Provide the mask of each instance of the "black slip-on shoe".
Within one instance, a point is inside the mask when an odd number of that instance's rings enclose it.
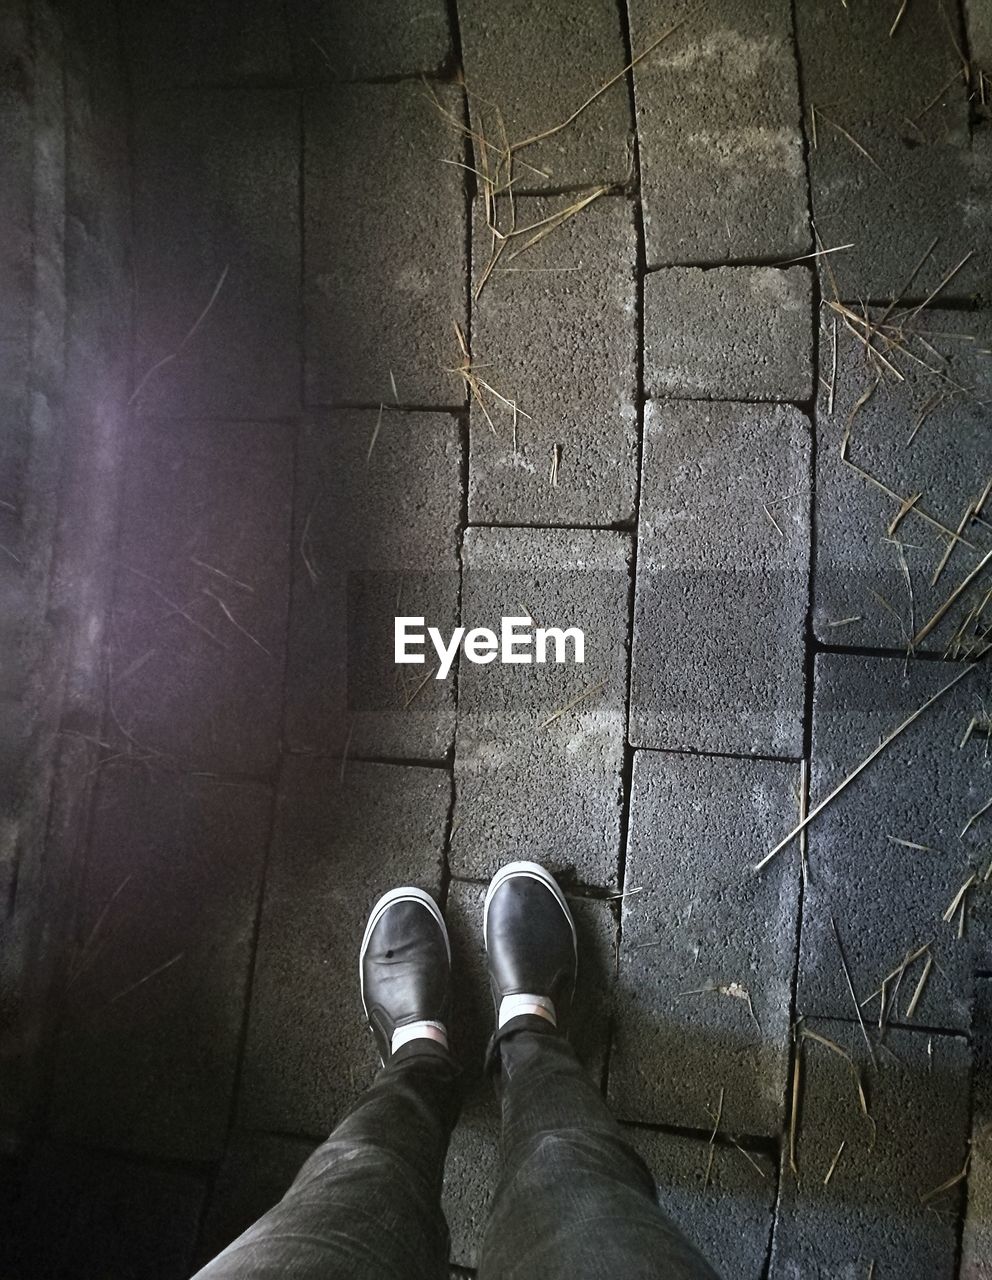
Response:
[[[439,908],[430,895],[416,887],[398,887],[382,896],[373,907],[361,945],[359,970],[363,1007],[385,1065],[399,1048],[419,1038],[448,1047],[447,1026],[450,990],[450,945],[447,930]]]
[[[528,1015],[542,1018],[566,1035],[577,973],[577,938],[575,924],[564,896],[554,878],[540,864],[516,861],[501,868],[490,883],[484,905],[484,933],[489,973],[496,1014],[497,1035],[512,1019]]]

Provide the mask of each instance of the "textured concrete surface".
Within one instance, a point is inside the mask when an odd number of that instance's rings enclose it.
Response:
[[[204,1194],[203,1179],[177,1169],[163,1169],[105,1154],[46,1143],[38,1149],[29,1166],[22,1211],[27,1225],[18,1275],[44,1277],[48,1280],[104,1280],[108,1277],[140,1277],[144,1280],[183,1280],[190,1275],[195,1240]]]
[[[203,1265],[238,1237],[283,1197],[305,1162],[313,1152],[316,1144],[312,1140],[235,1129],[210,1191],[197,1247],[197,1265]]]
[[[460,423],[449,415],[394,412],[350,410],[310,415],[300,439],[297,481],[297,525],[293,540],[294,577],[287,698],[287,739],[294,750],[442,760],[454,741],[455,679],[437,680],[429,641],[424,665],[394,665],[394,616],[421,616],[448,636],[457,622],[459,590],[457,530],[462,500],[462,444]]]
[[[772,1161],[766,1154],[739,1151],[722,1139],[710,1144],[706,1140],[627,1126],[624,1133],[655,1177],[659,1204],[725,1280],[759,1280],[763,1276],[770,1243],[776,1188],[776,1170]]]
[[[369,1084],[379,1063],[372,1035],[363,1023],[356,958],[368,912],[380,894],[399,883],[414,883],[436,895],[439,891],[444,833],[450,798],[450,780],[442,770],[401,767],[288,757],[283,766],[254,977],[238,1117],[245,1126],[309,1134],[328,1133],[346,1106]]]
[[[451,1236],[450,1259],[454,1264],[469,1268],[477,1267],[491,1203],[500,1173],[499,1139],[500,1129],[498,1106],[491,1095],[476,1097],[465,1107],[453,1135],[446,1162],[442,1206]]]
[[[650,402],[646,407],[636,585],[629,738],[636,745],[671,749],[800,756],[803,743],[804,681],[804,633],[808,591],[810,455],[810,427],[803,413],[789,406]]]
[[[992,1266],[992,978],[987,977],[977,982],[972,1025],[974,1060],[972,1108],[971,1160],[968,1174],[967,1191],[968,1199],[962,1239],[960,1280],[987,1280]]]
[[[489,877],[503,861],[537,856],[555,871],[590,885],[611,886],[617,883],[626,689],[630,539],[617,532],[502,529],[468,529],[463,543],[462,620],[465,626],[496,626],[502,616],[530,616],[537,627],[582,627],[585,637],[584,664],[479,665],[461,661],[455,760],[456,801],[449,858],[454,875],[479,878]]]
[[[633,69],[647,260],[648,267],[788,258],[810,252],[811,244],[799,93],[790,0],[718,0],[700,9],[684,2],[667,6],[663,15],[651,0],[630,0],[631,43],[635,53],[648,47],[670,21],[685,20],[669,39]]]
[[[695,399],[806,400],[812,393],[811,275],[806,268],[737,267],[708,269],[676,268],[649,273],[644,282],[644,389],[649,396]]]
[[[334,80],[360,80],[438,71],[452,54],[446,0],[370,0],[359,6],[338,3],[315,5],[308,0],[289,0],[285,7],[297,74],[319,83]]]
[[[472,351],[479,375],[500,395],[517,405],[516,423],[511,409],[482,387],[485,410],[475,401],[471,410],[469,517],[474,522],[533,524],[607,524],[631,519],[634,513],[637,463],[637,318],[635,270],[637,248],[632,207],[626,199],[602,197],[528,249],[529,234],[512,237],[472,309]],[[573,196],[516,200],[516,227],[533,227],[574,202]],[[480,283],[492,259],[493,241],[483,218],[476,219],[473,261],[474,279]]]
[[[973,735],[963,749],[959,745],[969,722],[991,696],[987,668],[977,667],[903,733],[809,826],[809,878],[804,897],[797,1002],[800,1013],[848,1018],[854,1015],[830,918],[835,919],[856,993],[866,1001],[908,954],[929,941],[934,961],[913,1016],[921,1026],[966,1030],[970,1022],[971,977],[977,952],[989,948],[987,886],[979,886],[967,896],[965,936],[958,938],[958,914],[948,923],[941,918],[972,871],[982,876],[988,864],[988,820],[967,824],[990,796],[984,737]],[[827,795],[891,732],[965,668],[953,663],[914,662],[906,669],[902,660],[819,655],[816,662],[813,716],[813,760],[810,784],[811,805]],[[907,971],[898,991],[889,984],[889,1022],[904,1022],[926,959],[922,956]],[[864,1007],[867,1022],[878,1022],[878,995]],[[795,860],[794,847],[778,856]],[[921,851],[897,841],[925,846]]]
[[[259,773],[274,766],[280,745],[288,599],[293,481],[293,435],[290,428],[272,424],[157,423],[147,420],[134,425],[127,467],[119,549],[120,560],[111,639],[111,725],[108,729],[122,752],[174,763],[180,758],[200,768]]]
[[[821,643],[904,649],[992,545],[989,525],[964,514],[979,505],[992,473],[986,405],[992,395],[992,362],[983,352],[992,346],[992,322],[980,314],[928,310],[910,325],[891,318],[906,334],[886,358],[903,381],[867,363],[863,342],[825,312],[820,325],[820,388],[818,413],[816,557],[814,627]],[[932,632],[914,647],[943,655],[988,589],[980,575]],[[934,583],[950,541],[930,520],[960,534],[971,546],[958,544]],[[966,654],[983,626],[967,625],[952,653]],[[905,501],[918,496],[915,507],[892,527]],[[875,312],[872,319],[881,324],[883,313]],[[846,463],[841,454],[847,436]]]
[[[474,131],[498,144],[503,139],[503,126],[511,146],[551,130],[572,115],[601,85],[623,70],[629,60],[617,7],[609,0],[588,0],[579,6],[567,0],[548,0],[539,7],[522,0],[457,0],[466,81]],[[567,128],[516,152],[514,171],[519,192],[625,182],[632,173],[632,136],[629,86],[622,80],[603,93]]]
[[[256,784],[154,773],[143,767],[108,764],[101,779],[88,855],[78,940],[67,981],[70,995],[56,1055],[58,1065],[50,1123],[57,1135],[107,1148],[171,1159],[218,1159],[226,1137],[247,995],[253,938],[272,803],[271,791]]]
[[[799,869],[794,860],[784,860],[758,878],[749,869],[779,830],[795,821],[799,768],[775,762],[680,757],[638,751],[635,755],[626,864],[615,1042],[610,1067],[610,1100],[627,1119],[710,1128],[723,1091],[722,1122],[734,1133],[772,1134],[781,1128],[788,1061],[789,1010],[798,906]]]
[[[464,179],[462,141],[457,128],[442,116],[423,82],[410,82],[312,90],[305,102],[304,292],[306,319],[306,394],[310,404],[398,402],[410,406],[458,406],[465,400],[462,379],[450,371],[459,363],[453,324],[465,325],[467,281]],[[433,88],[440,107],[460,119],[461,99],[451,87],[439,85]]]
[[[184,84],[212,85],[285,80],[290,76],[290,51],[285,9],[283,0],[254,0],[250,6],[229,2],[203,6],[198,0],[159,0],[155,4],[129,3],[122,7],[127,56],[132,81],[141,94],[149,86]]]
[[[888,5],[858,5],[839,15],[814,0],[799,0],[795,10],[806,105],[816,110],[816,144],[809,153],[814,220],[824,246],[853,245],[851,249],[830,256],[830,268],[842,299],[884,300],[898,296],[936,236],[940,240],[910,286],[906,297],[922,301],[970,250],[973,255],[940,294],[943,300],[987,295],[992,278],[992,167],[987,150],[973,145],[969,129],[968,90],[961,75],[961,33],[957,10],[930,4],[908,6],[893,37],[889,33],[898,9]],[[824,260],[821,276],[825,295],[833,297],[833,284]],[[853,96],[849,88],[856,82],[863,90]]]
[[[955,1244],[962,1193],[960,1183],[941,1193],[937,1190],[961,1171],[967,1150],[969,1047],[962,1038],[903,1031],[892,1032],[879,1071],[872,1070],[857,1023],[828,1021],[813,1023],[813,1029],[839,1047],[843,1054],[808,1039],[804,1041],[800,1120],[797,1132],[798,1185],[784,1157],[770,1275],[773,1280],[867,1274],[873,1262],[875,1275],[920,1280],[949,1280],[954,1275]],[[861,1113],[855,1073],[864,1081],[870,1120]],[[846,1145],[828,1182],[824,1181],[842,1142]]]
[[[965,23],[969,50],[973,64],[988,74],[992,68],[992,11],[983,0],[964,0]],[[989,98],[986,92],[986,105]]]
[[[300,378],[299,313],[300,232],[299,219],[299,102],[289,90],[181,90],[141,98],[136,116],[134,197],[136,305],[135,367],[139,406],[152,414],[257,419],[288,416],[298,411]],[[195,341],[186,339],[196,324]]]

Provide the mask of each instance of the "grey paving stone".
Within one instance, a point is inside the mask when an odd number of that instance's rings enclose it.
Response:
[[[287,79],[290,73],[290,52],[285,7],[281,0],[255,0],[250,6],[236,0],[204,5],[195,0],[165,0],[151,5],[133,0],[121,7],[131,79],[140,95],[149,86],[204,84],[230,84]]]
[[[299,213],[299,102],[290,91],[254,89],[192,90],[185,88],[143,99],[137,112],[134,147],[135,180],[136,370],[142,388],[137,402],[149,412],[173,416],[262,419],[289,416],[298,410],[300,381],[299,298],[300,246]],[[150,372],[183,345],[175,359]]]
[[[632,519],[635,506],[638,422],[636,398],[637,331],[635,278],[636,240],[630,203],[618,197],[597,200],[512,260],[506,250],[473,306],[472,358],[480,377],[519,408],[514,430],[513,412],[482,387],[486,410],[472,403],[469,511],[471,521],[504,523],[607,524]],[[516,201],[516,226],[532,226],[574,201],[568,196]],[[473,266],[477,284],[491,260],[491,238],[483,220],[477,219]]]
[[[645,278],[644,353],[645,388],[648,395],[691,399],[804,400],[812,395],[813,317],[810,272],[805,268],[735,267],[705,269],[675,268],[653,272]]]
[[[992,323],[980,313],[928,311],[905,329],[904,352],[890,349],[887,358],[902,380],[889,373],[876,385],[879,371],[867,364],[863,343],[825,313],[820,322],[820,369],[827,384],[820,387],[816,471],[817,511],[813,620],[821,642],[905,650],[911,638],[918,633],[992,545],[988,526],[972,518],[960,530],[972,547],[958,543],[934,585],[933,578],[947,551],[949,538],[925,518],[935,519],[947,529],[956,531],[968,506],[978,504],[992,475],[986,403],[992,398],[992,361],[979,352],[992,346]],[[984,628],[976,619],[953,646],[953,639],[988,590],[982,575],[916,649],[964,654]],[[905,500],[919,494],[918,504],[889,532]],[[846,463],[841,455],[847,435]]]
[[[809,877],[804,896],[797,1004],[801,1013],[848,1018],[854,1015],[830,919],[835,919],[856,993],[864,1001],[868,1023],[878,1022],[880,984],[908,954],[929,941],[934,961],[914,1015],[920,1026],[966,1029],[969,1025],[973,967],[977,955],[989,949],[987,886],[979,886],[968,897],[965,937],[958,939],[958,916],[946,924],[941,918],[972,869],[981,877],[988,864],[988,824],[978,820],[965,832],[968,821],[990,797],[990,777],[985,738],[973,736],[962,750],[960,743],[971,717],[981,714],[991,692],[987,668],[977,667],[917,720],[809,825]],[[810,804],[824,798],[892,731],[965,668],[957,664],[823,655],[816,658]],[[888,984],[888,1022],[903,1023],[926,961],[922,956],[909,967],[900,986]],[[794,848],[778,857],[796,859]],[[897,842],[926,846],[922,851]]]
[[[892,5],[859,5],[838,16],[815,0],[800,0],[796,7],[797,34],[806,102],[816,109],[816,144],[809,149],[814,220],[825,247],[851,244],[853,248],[829,256],[830,271],[843,299],[885,300],[899,295],[936,236],[940,241],[910,285],[907,297],[922,301],[971,249],[976,252],[941,293],[942,299],[962,299],[987,294],[992,277],[992,170],[986,150],[973,144],[969,129],[968,91],[961,76],[958,8],[944,12],[940,5],[909,5],[893,38],[889,34],[897,10]],[[833,285],[825,259],[821,268],[824,293],[832,297]]]
[[[440,414],[384,412],[349,410],[309,417],[299,448],[286,736],[293,750],[442,760],[453,744],[455,718],[455,678],[433,679],[430,647],[424,665],[397,665],[394,660],[394,617],[421,616],[448,636],[457,622],[459,590],[457,540],[462,498],[462,429],[453,417]]]
[[[445,911],[452,944],[453,965],[459,976],[453,994],[453,1042],[467,1079],[481,1075],[485,1050],[494,1026],[493,1007],[487,972],[482,926],[486,885],[451,880]],[[579,936],[580,967],[570,1032],[571,1043],[594,1079],[601,1079],[607,1053],[616,974],[617,923],[611,902],[569,895],[569,903]],[[482,1090],[488,1097],[492,1089],[486,1081]]]
[[[468,529],[463,544],[462,625],[498,628],[500,618],[530,616],[537,627],[581,628],[585,639],[584,663],[512,665],[460,663],[455,763],[456,805],[449,859],[454,875],[487,879],[503,862],[527,856],[547,860],[550,870],[589,885],[616,885],[620,830],[621,771],[624,747],[630,540],[618,532],[573,530]]]
[[[450,162],[463,162],[462,135],[444,118],[421,82],[315,89],[305,104],[305,280],[307,399],[312,403],[400,403],[411,406],[459,406],[465,397],[461,378],[451,372],[460,359],[452,325],[465,327],[467,284],[464,171]],[[453,87],[434,86],[434,92],[442,108],[460,119],[464,100]]]
[[[973,1011],[972,1030],[974,1058],[972,1112],[972,1142],[967,1184],[968,1205],[963,1229],[960,1280],[987,1280],[992,1262],[992,977],[976,981],[976,996]]]
[[[954,1274],[961,1185],[930,1199],[926,1198],[962,1168],[966,1154],[970,1052],[964,1039],[906,1031],[892,1032],[878,1072],[872,1071],[858,1025],[851,1022],[816,1022],[812,1028],[838,1045],[851,1061],[819,1043],[804,1040],[800,1118],[797,1146],[798,1186],[784,1154],[770,1280],[825,1280],[829,1277],[866,1275],[874,1261],[874,1276],[910,1280],[949,1280]],[[871,1120],[861,1114],[855,1072],[864,1082]],[[823,1182],[842,1142],[846,1145],[828,1183]]]
[[[359,6],[342,3],[313,5],[312,0],[288,0],[286,10],[298,75],[315,81],[372,79],[440,70],[452,55],[446,0],[370,0]]]
[[[502,138],[498,110],[511,145],[553,128],[571,116],[602,84],[623,70],[629,60],[617,7],[608,0],[591,0],[579,6],[564,0],[550,0],[538,7],[522,0],[459,0],[458,11],[465,74],[474,129],[491,140]],[[514,167],[520,192],[624,182],[632,172],[632,132],[628,82],[626,76],[594,101],[574,122],[543,141],[518,151]]]
[[[777,834],[796,819],[799,768],[782,763],[664,755],[639,751],[635,756],[626,867],[616,1037],[610,1067],[610,1097],[619,1114],[630,1119],[704,1129],[711,1126],[723,1091],[722,1122],[733,1133],[772,1134],[781,1128],[788,1065],[790,1004],[798,905],[798,868],[794,860],[782,860],[758,878],[749,869]]]
[[[292,504],[293,432],[283,425],[143,422],[132,427],[120,537],[118,586],[112,623],[111,682],[113,732],[122,752],[160,756],[199,768],[258,773],[274,766],[280,743]]]
[[[22,1269],[11,1274],[58,1280],[105,1280],[109,1276],[147,1280],[185,1280],[189,1275],[204,1191],[203,1180],[185,1172],[154,1167],[110,1155],[46,1143],[30,1160],[22,1209],[24,1216]]]
[[[647,260],[648,266],[758,259],[785,259],[811,250],[799,90],[789,0],[722,0],[698,10],[685,3],[667,6],[663,18],[652,0],[631,0],[631,44],[636,52],[648,47],[668,22],[685,17],[685,24],[633,69]]]
[[[197,1250],[198,1265],[203,1266],[225,1248],[277,1203],[287,1191],[298,1173],[315,1148],[315,1142],[309,1140],[236,1129],[222,1161],[209,1196]]]
[[[451,1239],[450,1256],[452,1263],[469,1268],[477,1267],[493,1195],[500,1175],[499,1141],[500,1133],[499,1111],[494,1099],[488,1096],[475,1099],[465,1107],[454,1131],[448,1152],[442,1198],[442,1209],[448,1224]]]
[[[414,883],[438,895],[444,836],[450,800],[450,780],[443,770],[378,765],[289,757],[283,767],[258,946],[239,1107],[241,1124],[286,1133],[318,1134],[329,1132],[345,1108],[368,1086],[379,1064],[372,1035],[363,1021],[356,962],[368,911],[381,893],[396,885]]]
[[[101,776],[83,890],[78,949],[69,966],[70,999],[58,1043],[58,1063],[50,1119],[51,1131],[64,1138],[165,1159],[206,1160],[219,1159],[226,1136],[247,996],[253,935],[272,801],[269,789],[256,784],[151,772],[145,767],[110,763]]]
[[[720,1140],[712,1144],[702,1139],[628,1127],[625,1135],[648,1166],[655,1178],[659,1205],[725,1280],[762,1280],[770,1243],[776,1184],[776,1170],[768,1155],[742,1152]]]
[[[810,427],[802,412],[788,406],[661,402],[646,405],[629,735],[635,745],[746,754],[801,755],[804,700],[804,632],[808,598]]]
[[[984,0],[964,0],[965,23],[970,57],[973,64],[981,69],[988,75],[992,68],[992,10]]]

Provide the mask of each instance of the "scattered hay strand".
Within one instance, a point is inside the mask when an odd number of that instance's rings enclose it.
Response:
[[[828,1185],[837,1167],[846,1145],[846,1139],[841,1141],[840,1145],[829,1167],[823,1180],[823,1186]]]
[[[605,686],[606,681],[603,680],[583,691],[559,709],[550,715],[536,726],[539,730],[545,728],[562,716],[591,697]]]
[[[220,596],[208,588],[201,588],[204,594],[215,601],[233,627],[268,657],[273,658],[272,652],[244,627],[235,617],[230,609]]]
[[[849,131],[823,112],[821,107],[819,111],[820,117],[840,134],[881,174],[885,177],[885,171],[875,158],[871,154]]]
[[[797,1159],[797,1145],[798,1117],[801,1077],[801,1067],[802,1037],[796,1041],[794,1056],[791,1101],[791,1108],[789,1138],[789,1166],[794,1177],[798,1180],[799,1174]]]
[[[890,834],[886,837],[891,842],[906,848],[916,851],[931,853],[940,853],[941,851],[931,846],[897,837]]]
[[[216,567],[193,556],[190,556],[190,562],[199,567],[248,592],[254,594],[254,588],[249,584],[238,579]]]
[[[384,404],[380,402],[376,423],[369,442],[366,458],[366,466],[368,466],[381,429],[384,410]]]
[[[992,549],[990,549],[964,578],[960,582],[913,638],[914,648],[932,632],[955,603],[992,561]]]
[[[889,31],[889,38],[893,37],[902,21],[908,7],[909,0],[903,0]]]
[[[921,1205],[925,1205],[953,1188],[967,1178],[971,1156],[970,1150],[966,1156],[962,1169],[935,1188],[919,1197]]]
[[[944,923],[950,924],[954,916],[965,901],[968,891],[979,879],[973,871],[957,891],[942,917]]]
[[[936,585],[952,554],[958,542],[949,541],[930,581],[931,588]],[[974,504],[969,501],[965,507],[957,528],[958,538],[962,535],[975,509]]]
[[[138,383],[127,402],[128,409],[134,403],[150,380],[163,368],[178,358],[193,338],[207,318],[214,306],[226,280],[229,270],[229,263],[223,269],[208,302],[178,345],[171,353],[161,359],[148,370]]]
[[[922,704],[909,716],[879,742],[878,746],[821,801],[781,840],[752,868],[755,872],[759,871],[779,853],[821,813],[904,732],[952,689],[974,671],[973,664],[966,667]],[[991,641],[982,651],[982,657],[992,646]]]
[[[863,621],[863,615],[853,615],[841,619],[828,621],[826,625],[830,629],[848,626]]]
[[[845,979],[865,1042],[868,1049],[870,1059],[873,1066],[877,1067],[874,1050],[868,1035],[855,990],[838,928],[832,913],[830,919]]]
[[[979,809],[968,818],[960,834],[962,838],[979,819],[992,808],[992,796]]]
[[[551,463],[549,473],[549,483],[551,487],[557,487],[562,453],[560,444],[556,443],[552,446],[551,457]]]
[[[932,953],[928,952],[923,969],[905,1012],[905,1021],[910,1022],[915,1015],[917,1009],[934,962]]]
[[[851,1056],[843,1047],[827,1037],[805,1026],[802,1031],[803,1038],[809,1038],[825,1047],[846,1061],[854,1077],[859,1100],[859,1105],[863,1115],[869,1122],[872,1128],[872,1147],[876,1136],[876,1126],[868,1108],[867,1100],[860,1074],[856,1064]]]

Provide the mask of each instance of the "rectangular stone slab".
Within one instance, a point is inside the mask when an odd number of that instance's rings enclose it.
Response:
[[[285,6],[297,76],[322,85],[329,80],[365,80],[440,71],[452,54],[446,0],[381,0],[360,5],[315,4],[310,0],[288,0]]]
[[[462,134],[434,103],[423,82],[407,81],[398,83],[323,87],[308,94],[305,101],[304,297],[306,318],[306,397],[310,404],[357,404],[400,403],[407,406],[459,406],[465,400],[462,379],[452,371],[460,360],[453,325],[466,326],[467,266]],[[437,84],[431,87],[440,107],[460,121],[464,100],[455,88]]]
[[[673,268],[650,273],[644,281],[644,382],[648,396],[696,399],[804,401],[812,395],[813,314],[810,271],[801,265],[783,270],[769,267]]]
[[[568,0],[549,0],[537,7],[526,0],[460,0],[457,5],[466,82],[473,129],[494,148],[506,143],[516,144],[552,129],[567,119],[605,82],[622,71],[629,60],[617,7],[609,0],[587,0],[579,6]],[[624,77],[594,101],[567,127],[516,153],[514,171],[519,191],[552,190],[624,182],[632,171],[629,81]]]
[[[585,664],[479,665],[461,659],[455,759],[456,806],[449,863],[455,875],[482,879],[528,849],[551,861],[548,868],[582,884],[615,886],[620,835],[621,772],[624,751],[630,539],[610,530],[467,529],[463,545],[462,623],[498,629],[500,617],[531,617],[536,627],[582,628],[585,638]]]
[[[214,1160],[225,1145],[247,999],[253,937],[272,802],[270,789],[257,784],[155,771],[146,765],[109,764],[101,776],[83,886],[78,949],[67,967],[71,996],[59,1041],[50,1125],[59,1137],[168,1160]]]
[[[988,668],[980,665],[924,713],[808,826],[809,877],[804,896],[797,1004],[802,1013],[845,1018],[855,1016],[830,918],[836,922],[853,982],[869,1025],[878,1022],[880,984],[910,953],[929,942],[934,961],[913,1017],[920,1026],[963,1030],[969,1026],[973,968],[990,943],[985,885],[968,896],[965,937],[958,939],[958,915],[948,924],[941,918],[972,871],[982,876],[988,865],[989,818],[965,827],[990,796],[985,736],[973,734],[963,748],[959,746],[971,719],[991,697]],[[810,796],[811,807],[831,792],[886,737],[965,668],[959,664],[821,654],[816,658]],[[887,1021],[904,1023],[926,959],[922,956],[909,967],[899,987],[889,984],[889,998],[896,997]],[[794,846],[778,856],[796,859]]]
[[[443,770],[368,764],[289,756],[283,766],[258,945],[239,1106],[240,1121],[244,1126],[311,1135],[326,1133],[370,1083],[379,1064],[372,1033],[362,1021],[358,974],[359,947],[369,911],[380,895],[398,884],[416,884],[437,896],[441,881],[443,843],[450,799],[450,780]]]
[[[256,0],[244,7],[227,4],[204,5],[197,0],[160,0],[154,4],[132,4],[123,8],[127,54],[132,80],[140,94],[149,86],[174,86],[180,84],[233,84],[257,81],[289,80],[290,60],[285,8],[281,0]]]
[[[462,499],[462,427],[453,416],[438,414],[345,410],[309,415],[299,446],[286,734],[292,749],[363,756],[443,759],[454,741],[455,679],[435,680],[436,663],[429,645],[424,665],[397,665],[394,660],[394,620],[397,615],[421,616],[448,636],[457,622],[459,590],[457,535]]]
[[[967,87],[961,73],[962,34],[957,5],[909,4],[894,35],[889,34],[899,8],[885,4],[855,4],[839,14],[817,0],[800,0],[796,7],[796,30],[806,99],[813,214],[823,247],[853,246],[820,261],[823,294],[848,300],[884,301],[899,296],[935,238],[938,243],[909,286],[907,298],[922,302],[970,250],[975,253],[941,292],[941,299],[966,300],[988,291],[992,276],[992,164],[978,134],[971,136]]]
[[[289,416],[298,411],[301,357],[299,329],[300,203],[299,97],[290,90],[183,88],[140,99],[135,124],[135,296],[137,405],[147,411],[161,415],[261,419]]]
[[[473,522],[536,524],[606,524],[632,520],[635,506],[638,420],[636,399],[637,333],[635,268],[637,249],[631,205],[621,197],[604,197],[593,202],[527,249],[529,234],[510,239],[472,308],[472,362],[496,393],[517,405],[516,424],[513,411],[485,387],[479,388],[486,410],[472,400],[468,514]],[[532,227],[574,203],[574,196],[516,200],[516,227]],[[476,201],[473,274],[478,288],[492,258],[492,237]]]
[[[927,310],[910,323],[897,311],[888,319],[876,309],[871,322],[887,326],[873,342],[891,368],[866,359],[862,330],[853,334],[839,318],[824,310],[820,323],[820,372],[816,474],[817,514],[813,620],[817,636],[823,643],[904,650],[992,546],[992,531],[979,519],[963,517],[978,505],[992,479],[987,405],[992,395],[992,360],[982,352],[992,346],[992,324],[983,314]],[[969,615],[986,599],[988,575],[978,575],[934,629],[913,647],[924,651],[964,655],[988,626],[988,613]],[[945,560],[952,534],[959,530],[963,539]],[[992,510],[988,497],[983,508],[986,522]],[[902,348],[885,347],[886,335]],[[916,499],[905,515],[903,503]]]
[[[289,582],[294,439],[292,430],[282,424],[145,421],[134,423],[127,460],[119,550],[119,570],[111,636],[111,733],[128,754],[151,753],[198,768],[257,774],[274,767],[280,746]]]
[[[776,1169],[766,1154],[736,1150],[724,1137],[712,1144],[704,1139],[627,1126],[624,1133],[654,1176],[659,1205],[718,1272],[722,1280],[753,1280],[762,1275],[769,1249],[776,1189]]]
[[[967,1189],[968,1203],[963,1232],[960,1280],[982,1280],[992,1254],[992,978],[986,977],[977,982],[972,1023],[974,1061],[972,1112],[972,1158],[968,1172]]]
[[[701,1129],[711,1128],[723,1089],[722,1123],[734,1134],[773,1134],[782,1124],[790,1035],[789,1016],[797,923],[799,870],[795,860],[785,859],[758,878],[749,869],[779,828],[796,820],[799,767],[783,763],[635,753],[623,903],[616,1038],[610,1064],[610,1098],[620,1114],[629,1119]]]
[[[692,405],[666,401],[646,405],[638,552],[629,738],[638,746],[797,757],[801,754],[804,701],[804,630],[808,595],[810,430],[805,416],[794,407],[719,403]]]
[[[673,21],[685,20],[667,40],[633,68],[647,262],[648,267],[754,260],[782,260],[809,252],[811,245],[799,91],[789,0],[723,0],[698,8],[683,0],[665,6],[664,14],[652,0],[634,0],[629,4],[632,48],[639,53]]]
[[[904,1277],[908,1280],[950,1280],[955,1273],[955,1255],[962,1191],[960,1183],[929,1199],[942,1184],[959,1174],[965,1162],[971,1053],[962,1038],[909,1031],[891,1031],[888,1052],[875,1072],[856,1022],[814,1021],[810,1029],[832,1041],[842,1053],[807,1038],[802,1044],[801,1109],[797,1133],[798,1186],[784,1153],[770,1280],[790,1280],[795,1276],[865,1275],[874,1260],[876,1274]],[[870,1119],[861,1114],[856,1075],[863,1081]],[[823,1183],[842,1142],[845,1147],[827,1184]]]

